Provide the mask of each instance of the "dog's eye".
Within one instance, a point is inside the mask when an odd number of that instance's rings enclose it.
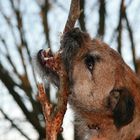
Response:
[[[95,62],[94,57],[90,55],[88,55],[87,57],[86,55],[85,62],[85,63],[88,69],[89,69],[92,73],[93,69]]]

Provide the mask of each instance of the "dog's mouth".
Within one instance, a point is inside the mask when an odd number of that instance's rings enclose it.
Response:
[[[68,64],[77,53],[79,49],[83,45],[81,45],[84,39],[87,34],[83,32],[81,32],[79,28],[75,28],[70,31],[64,34],[63,38],[61,42],[62,58],[66,64],[67,66]],[[53,55],[50,49],[44,50],[42,49],[38,52],[37,57],[38,61],[41,65],[43,67],[48,67],[48,58],[50,61],[52,57],[53,59]]]
[[[42,67],[49,67],[49,62],[52,58],[53,60],[53,55],[50,49],[44,50],[42,49],[38,52],[37,57],[38,61]]]

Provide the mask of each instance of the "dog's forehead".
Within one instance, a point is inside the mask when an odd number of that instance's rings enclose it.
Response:
[[[117,61],[115,60],[119,61],[123,61],[122,57],[121,56],[117,51],[113,49],[107,44],[97,39],[93,39],[92,42],[92,43],[88,48],[89,51],[88,51],[91,55],[95,55],[100,56],[105,59],[105,58],[107,59],[111,58],[110,59]]]
[[[62,43],[62,46],[61,46],[63,50],[62,57],[66,65],[71,65],[73,60],[78,59],[80,60],[81,59],[88,54],[95,55],[97,55],[103,58],[104,59],[109,59],[120,61],[121,59],[120,55],[114,50],[111,48],[105,43],[97,39],[91,39],[89,35],[90,34],[84,33],[86,32],[81,32],[80,30],[76,28],[69,32],[64,35]]]
[[[94,39],[94,42],[88,43],[87,44],[85,43],[84,47],[80,48],[79,47],[79,51],[75,57],[84,58],[82,57],[90,55],[93,56],[97,56],[105,60],[113,59],[111,60],[114,61],[112,60],[119,61],[123,61],[122,58],[119,53],[110,47],[106,44],[102,42],[98,43],[98,39],[96,42]]]

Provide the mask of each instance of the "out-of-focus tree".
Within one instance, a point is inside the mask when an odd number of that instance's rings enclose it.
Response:
[[[17,139],[43,139],[45,135],[44,126],[44,119],[42,114],[42,110],[40,105],[36,98],[37,92],[37,86],[36,88],[37,80],[37,76],[33,68],[32,59],[33,54],[40,49],[49,47],[56,51],[59,47],[59,41],[60,37],[57,35],[63,30],[68,14],[70,4],[70,0],[65,1],[57,0],[5,0],[0,2],[0,71],[0,83],[1,89],[0,113],[0,117],[3,124],[9,123],[8,128],[5,124],[1,135],[6,139],[7,134],[10,130],[13,134],[12,129],[16,130],[21,138]],[[137,51],[140,47],[138,45],[139,39],[138,35],[140,30],[138,22],[140,22],[140,15],[137,15],[138,11],[133,9],[139,9],[140,5],[140,2],[137,0],[132,1],[132,0],[127,1],[123,0],[118,1],[96,0],[91,1],[87,0],[81,0],[80,4],[81,10],[81,15],[77,24],[83,31],[89,32],[92,36],[96,36],[110,44],[115,46],[119,53],[126,59],[126,54],[125,50],[130,50],[129,52],[127,51],[127,55],[131,56],[132,61],[131,65],[137,73],[139,70],[139,64],[135,62],[139,54],[140,55]],[[48,94],[50,93],[50,88],[49,84],[46,89]],[[7,104],[12,107],[6,108]],[[130,10],[134,10],[131,13]]]
[[[138,75],[140,78],[140,59],[138,59],[136,60],[137,70]]]
[[[34,90],[36,83],[35,73],[33,69],[31,52],[30,52],[28,40],[26,37],[25,23],[24,18],[24,14],[21,10],[22,5],[22,1],[18,0],[9,0],[11,1],[7,1],[9,5],[9,7],[11,11],[11,16],[6,14],[6,13],[3,6],[2,8],[2,1],[1,4],[1,16],[2,16],[7,28],[5,32],[10,32],[10,37],[13,42],[14,43],[10,45],[7,38],[8,37],[8,33],[4,35],[2,34],[0,35],[1,45],[3,45],[5,53],[1,48],[1,55],[6,59],[7,63],[1,60],[0,67],[0,78],[5,87],[8,91],[8,93],[12,96],[14,100],[22,111],[25,117],[26,121],[28,121],[33,127],[37,132],[39,135],[39,139],[43,139],[44,135],[44,126],[40,123],[43,121],[42,112],[40,105],[37,101],[35,95],[35,90]],[[25,138],[30,139],[29,137],[22,129],[18,128],[18,124],[14,123],[14,119],[10,119],[6,113],[1,108],[1,113],[3,114],[4,118],[8,120],[14,128],[15,127]],[[49,44],[48,30],[46,30],[47,26],[47,19],[46,21],[43,16],[43,15],[47,15],[47,11],[46,12],[45,8],[48,9],[49,5],[50,4],[46,2],[44,6],[41,7],[41,11],[43,22],[43,26],[46,27],[44,32],[46,33],[47,43]],[[12,45],[14,45],[17,56],[16,55],[12,56],[13,50]],[[31,108],[29,108],[26,104],[27,100],[30,104]],[[22,67],[23,72],[21,73],[17,70]],[[14,63],[16,62],[18,58],[20,61],[18,65]],[[7,65],[11,67],[8,71],[7,66]],[[34,82],[34,87],[33,85]]]

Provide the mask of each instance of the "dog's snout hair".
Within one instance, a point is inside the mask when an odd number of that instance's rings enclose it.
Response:
[[[106,44],[96,39],[92,40],[88,34],[80,31],[79,29],[74,29],[64,35],[62,46],[63,50],[62,56],[65,65],[69,75],[70,87],[71,94],[69,97],[69,102],[74,110],[77,118],[78,118],[78,123],[76,123],[77,129],[78,134],[79,132],[80,139],[87,140],[104,138],[108,140],[130,140],[134,139],[140,135],[140,115],[139,117],[140,109],[140,82],[134,72],[129,68],[120,55]]]

